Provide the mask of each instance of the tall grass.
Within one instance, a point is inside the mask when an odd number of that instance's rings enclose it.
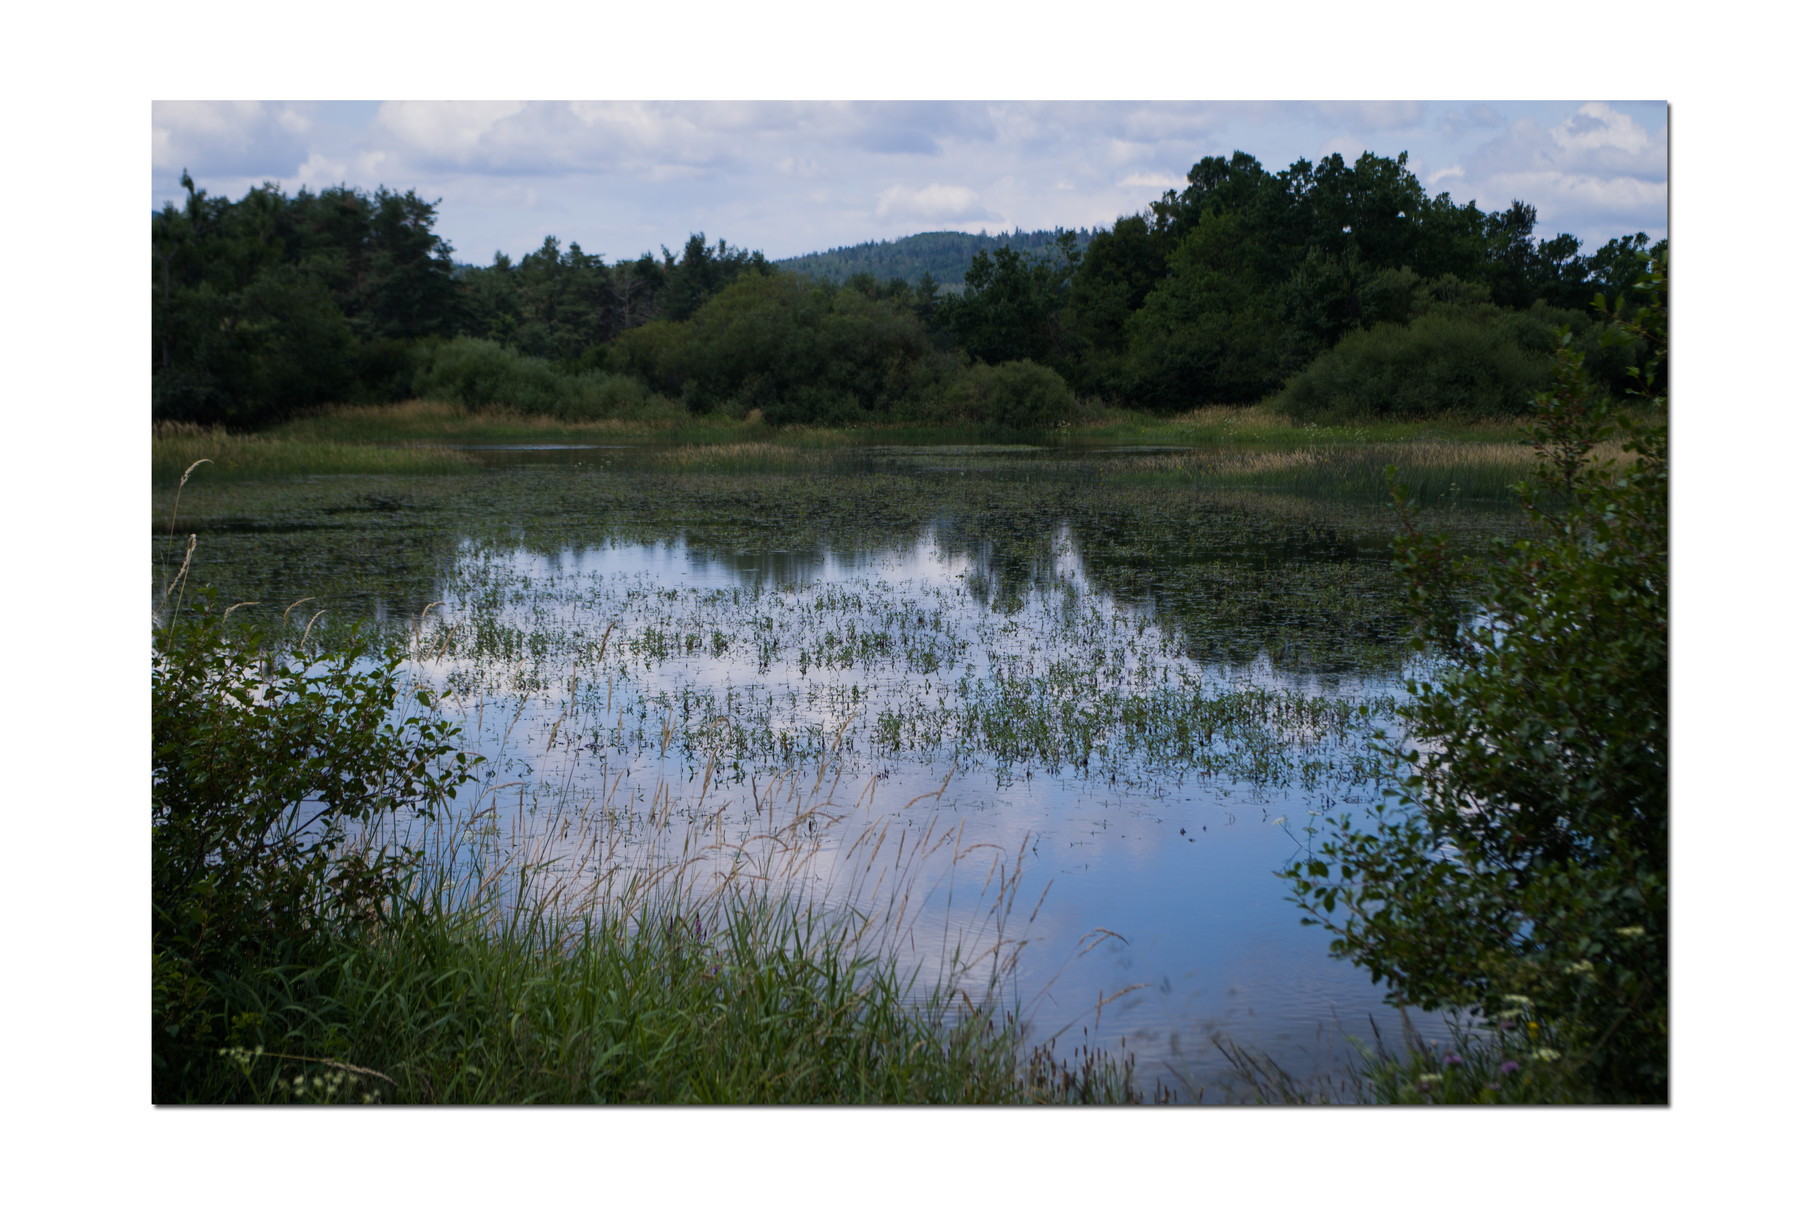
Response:
[[[264,966],[227,987],[220,1005],[233,1036],[210,1073],[185,1086],[185,1100],[268,1102],[360,1099],[374,1103],[1011,1103],[1135,1101],[1127,1066],[1096,1053],[1083,1068],[1067,1068],[1047,1046],[1033,1050],[990,979],[972,995],[961,987],[964,965],[925,985],[902,975],[881,935],[889,927],[841,904],[779,893],[766,884],[806,850],[799,834],[810,807],[766,844],[782,854],[733,860],[717,849],[668,865],[621,842],[624,819],[552,821],[541,830],[479,817],[416,835],[432,856],[383,917],[343,926],[309,966]]]
[[[430,475],[469,472],[478,468],[473,459],[455,450],[427,448],[392,448],[358,444],[327,442],[281,434],[240,434],[189,423],[162,423],[153,428],[152,473],[154,484],[176,483],[188,467],[203,458],[213,462],[211,476],[227,479],[251,479],[328,474]]]
[[[1129,1065],[1097,1051],[1073,1068],[1027,1038],[1007,991],[1022,944],[1011,925],[1022,860],[964,840],[964,830],[928,828],[917,841],[884,850],[885,816],[903,801],[879,801],[875,779],[854,798],[836,796],[842,776],[826,762],[753,786],[751,823],[735,824],[684,783],[601,781],[599,793],[572,784],[581,753],[554,753],[555,725],[543,757],[523,764],[527,780],[496,784],[431,820],[400,813],[350,834],[338,851],[373,867],[400,853],[419,860],[384,903],[360,914],[330,913],[305,947],[240,963],[211,986],[202,1031],[219,1035],[220,1047],[173,1062],[153,1086],[160,1102],[579,1103],[1008,1103],[1137,1101]],[[956,938],[926,976],[902,956],[901,941],[944,878],[952,901],[980,859],[989,859],[973,915],[956,920]],[[402,723],[440,705],[404,683]],[[525,789],[563,783],[555,797]]]
[[[1407,488],[1412,499],[1423,506],[1511,503],[1511,487],[1529,477],[1536,459],[1532,448],[1513,442],[1459,442],[1434,440],[1386,443],[1339,440],[1296,447],[1238,446],[1158,454],[1106,457],[1099,466],[1106,479],[1172,486],[1211,486],[1266,490],[1353,502],[1388,502],[1391,496],[1386,470],[1394,466],[1398,483]],[[1620,464],[1635,459],[1613,443],[1594,450],[1594,455]]]

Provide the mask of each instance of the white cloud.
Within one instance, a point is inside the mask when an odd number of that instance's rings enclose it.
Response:
[[[525,109],[523,102],[477,101],[469,102],[389,101],[381,105],[374,124],[378,131],[391,137],[406,151],[422,157],[463,162],[471,158],[496,125]]]
[[[1572,115],[1545,128],[1531,118],[1520,119],[1466,158],[1463,184],[1454,193],[1475,192],[1482,208],[1501,209],[1517,198],[1537,207],[1541,227],[1548,231],[1570,231],[1595,248],[1614,233],[1643,229],[1665,234],[1668,188],[1665,128],[1654,134],[1633,116],[1601,101],[1581,105]]]
[[[1133,141],[1118,137],[1112,137],[1105,141],[1098,153],[1102,156],[1106,163],[1116,166],[1123,166],[1137,163],[1152,162],[1155,157],[1155,148],[1147,143]]]
[[[253,101],[161,101],[153,103],[152,142],[154,171],[174,174],[188,168],[195,173],[250,178],[287,176],[307,157],[306,140],[312,126],[306,114],[292,106]]]
[[[905,186],[894,186],[879,195],[876,213],[878,217],[888,219],[916,218],[934,220],[960,220],[979,217],[990,217],[982,207],[980,194],[973,189],[962,185],[931,184],[913,192]]]
[[[1585,105],[1568,121],[1550,131],[1555,142],[1570,155],[1577,155],[1608,147],[1631,153],[1644,153],[1649,145],[1649,134],[1632,117],[1614,110],[1605,102],[1593,102]]]
[[[1139,187],[1160,190],[1172,188],[1178,189],[1186,185],[1186,177],[1162,172],[1153,172],[1132,173],[1118,180],[1117,185],[1124,188]]]

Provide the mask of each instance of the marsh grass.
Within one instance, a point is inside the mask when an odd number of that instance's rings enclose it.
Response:
[[[1098,408],[1058,433],[1058,442],[1092,446],[1175,445],[1229,448],[1290,449],[1352,443],[1391,443],[1415,441],[1440,441],[1460,443],[1518,443],[1521,437],[1521,421],[1456,414],[1439,415],[1419,421],[1377,420],[1335,425],[1299,421],[1258,406],[1210,405],[1177,415],[1161,416],[1109,408]]]
[[[1346,502],[1389,503],[1391,496],[1387,469],[1394,467],[1397,480],[1418,504],[1429,507],[1468,503],[1513,505],[1510,488],[1529,477],[1536,461],[1533,450],[1521,444],[1424,441],[1386,444],[1340,442],[1292,448],[1224,448],[1135,457],[1110,457],[1099,466],[1108,478],[1166,486],[1214,486],[1293,493]],[[1620,464],[1634,458],[1613,444],[1595,450],[1594,454]]]
[[[760,444],[804,448],[846,448],[883,445],[946,446],[1008,443],[1052,447],[1107,447],[1161,445],[1232,448],[1293,449],[1353,443],[1444,442],[1471,444],[1518,443],[1522,423],[1517,420],[1446,414],[1418,421],[1372,421],[1340,426],[1301,423],[1259,407],[1209,406],[1180,415],[1160,416],[1095,404],[1084,406],[1075,418],[1055,426],[1029,430],[976,423],[874,422],[841,426],[767,425],[756,410],[742,419],[724,414],[654,413],[640,417],[585,420],[417,399],[388,405],[335,407],[291,421],[274,434],[299,442],[360,443],[414,442],[489,443],[549,441],[700,446]]]
[[[1094,1050],[1076,1067],[1029,1040],[1003,990],[1021,943],[1007,931],[1021,870],[994,857],[979,894],[989,923],[981,941],[957,941],[940,976],[926,983],[901,972],[896,945],[906,915],[926,902],[926,869],[959,871],[972,852],[952,830],[908,850],[883,855],[862,809],[837,803],[824,766],[810,779],[774,784],[766,830],[729,842],[721,816],[690,811],[690,794],[658,785],[638,807],[604,805],[528,812],[495,787],[463,819],[360,835],[368,854],[403,845],[422,849],[426,859],[381,916],[347,918],[308,965],[260,966],[225,987],[219,1007],[231,1042],[185,1091],[184,1099],[270,1103],[964,1103],[1137,1102],[1128,1062]],[[833,859],[865,866],[840,894],[819,898],[785,884],[814,880],[805,867]]]
[[[471,472],[479,466],[469,457],[450,449],[392,448],[361,444],[328,442],[286,435],[238,434],[188,423],[164,423],[154,427],[152,442],[152,474],[154,483],[176,483],[197,460],[212,461],[211,478],[239,480],[331,474],[427,475]]]

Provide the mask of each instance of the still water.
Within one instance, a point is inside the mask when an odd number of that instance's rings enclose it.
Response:
[[[236,600],[314,598],[306,610],[393,624],[416,642],[412,673],[437,691],[488,769],[458,805],[542,816],[546,834],[611,829],[643,858],[697,858],[710,874],[739,873],[782,830],[796,851],[770,885],[874,918],[882,951],[926,977],[945,972],[977,992],[996,982],[1038,1039],[1135,1055],[1138,1085],[1220,1100],[1231,1085],[1224,1041],[1261,1053],[1299,1077],[1337,1071],[1351,1057],[1346,1035],[1397,1034],[1401,1021],[1363,971],[1330,957],[1322,930],[1303,924],[1280,875],[1322,820],[1379,792],[1369,745],[1418,667],[1402,648],[1385,515],[1322,500],[1208,489],[1146,472],[1145,452],[1058,455],[1009,449],[872,451],[780,471],[670,465],[638,449],[515,448],[490,451],[485,473],[460,480],[348,479],[218,486],[192,481],[179,525],[199,532],[197,578]],[[1503,521],[1478,515],[1460,527],[1468,541]],[[1439,1018],[1418,1017],[1421,1032],[1444,1039]]]

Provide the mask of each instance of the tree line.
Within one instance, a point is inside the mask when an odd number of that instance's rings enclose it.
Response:
[[[945,291],[926,266],[917,278],[855,270],[865,249],[841,248],[818,279],[696,232],[682,248],[611,263],[552,237],[520,259],[464,266],[434,229],[436,205],[413,192],[255,188],[239,201],[210,196],[184,175],[185,200],[153,215],[153,417],[254,428],[337,402],[385,402],[415,396],[578,417],[761,412],[767,422],[935,421],[1044,426],[1063,421],[1087,399],[1153,412],[1264,402],[1301,417],[1520,411],[1547,379],[1549,355],[1561,326],[1597,349],[1594,295],[1619,295],[1637,281],[1639,253],[1665,250],[1637,232],[1587,254],[1575,236],[1536,237],[1537,211],[1520,201],[1490,213],[1425,191],[1402,155],[1302,160],[1275,174],[1243,152],[1200,160],[1185,183],[1104,231],[1008,236],[976,250],[957,291]],[[1600,387],[1620,387],[1629,354],[1620,347],[1593,351],[1586,367]]]

